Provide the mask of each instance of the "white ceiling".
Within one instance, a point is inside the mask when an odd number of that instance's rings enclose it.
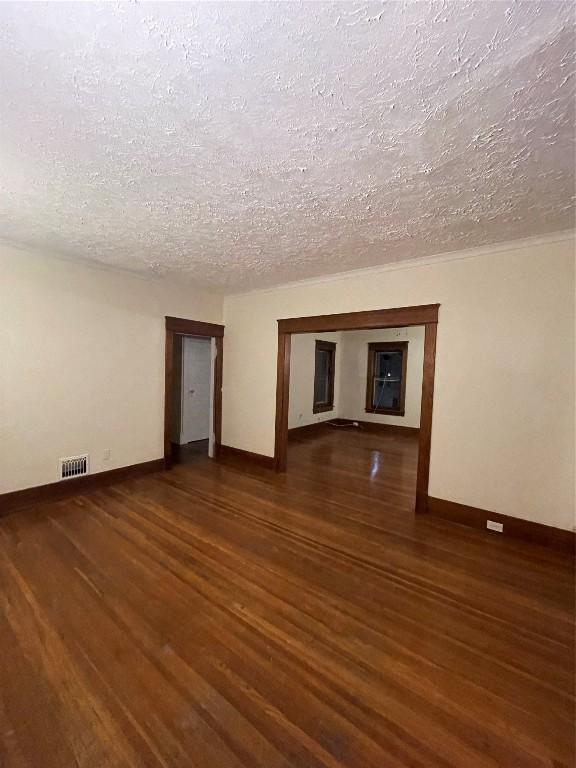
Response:
[[[130,269],[155,272],[235,291],[566,229],[574,225],[574,4],[554,1],[461,2],[314,3],[0,3],[0,238],[14,243]]]

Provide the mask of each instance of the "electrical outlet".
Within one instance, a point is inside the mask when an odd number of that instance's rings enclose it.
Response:
[[[359,422],[357,421],[353,421],[352,424],[354,427],[358,427],[359,426]]]
[[[487,520],[486,525],[487,529],[493,531],[502,533],[503,531],[503,525],[502,523],[494,522],[496,521]]]
[[[103,460],[106,461],[110,460],[111,456],[111,450],[109,449],[105,449],[103,453]]]

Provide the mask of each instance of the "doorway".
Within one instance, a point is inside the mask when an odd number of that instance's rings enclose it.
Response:
[[[174,463],[186,463],[202,457],[215,457],[219,454],[221,427],[221,401],[224,326],[170,317],[166,317],[164,458],[166,467],[170,468]]]
[[[174,343],[174,375],[173,397],[174,401],[172,431],[171,437],[173,458],[177,463],[185,463],[199,456],[213,456],[213,417],[211,405],[211,387],[213,375],[213,339],[187,336],[177,334]]]
[[[413,518],[415,503],[425,330],[422,326],[369,330],[350,330],[326,333],[303,333],[292,336],[290,362],[288,439],[288,472],[291,480],[314,485],[320,483],[352,505],[367,502],[373,519],[385,517],[408,521]]]
[[[424,341],[421,398],[415,505],[416,512],[424,512],[427,508],[430,459],[437,327],[439,304],[399,308],[285,319],[278,320],[278,348],[274,463],[276,472],[285,472],[287,467],[290,387],[291,345],[293,335],[314,333],[323,334],[342,331],[402,328],[416,326],[424,326]]]

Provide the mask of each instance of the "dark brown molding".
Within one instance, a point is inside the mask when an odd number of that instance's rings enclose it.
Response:
[[[405,413],[405,399],[408,352],[409,341],[401,341],[397,342],[373,342],[368,344],[368,363],[366,385],[366,397],[365,412],[372,413],[383,415],[392,415],[404,417]],[[402,352],[402,376],[399,409],[395,409],[377,408],[373,408],[373,396],[374,378],[376,355],[378,351]]]
[[[334,399],[335,377],[336,365],[335,367],[336,344],[335,342],[320,340],[315,340],[315,367],[313,385],[313,397],[312,410],[313,414],[331,411],[334,409]],[[315,399],[318,374],[318,351],[329,352],[328,390],[328,402],[316,402]]]
[[[332,429],[340,427],[350,428],[352,429],[357,428],[365,431],[382,434],[417,437],[419,433],[419,428],[415,428],[403,426],[373,422],[340,418],[332,419],[292,428],[288,430],[289,439],[298,438],[321,433],[327,429]],[[359,427],[354,427],[355,423]]]
[[[291,334],[278,332],[277,365],[276,408],[275,425],[275,442],[274,467],[277,472],[286,472],[287,462],[289,396],[290,363],[291,355]]]
[[[292,333],[305,333],[401,327],[425,325],[424,355],[417,477],[416,511],[425,512],[428,491],[435,367],[436,341],[439,304],[418,306],[296,318],[278,320],[278,342],[275,441],[274,458],[276,471],[283,472],[287,467],[290,358],[290,342]]]
[[[220,445],[218,459],[224,463],[229,459],[235,460],[239,460],[243,465],[250,464],[259,468],[274,469],[274,458],[269,456],[248,451],[225,445]]]
[[[333,404],[313,405],[312,412],[314,414],[322,413],[326,413],[334,410],[334,404],[332,403]]]
[[[171,441],[173,420],[174,396],[174,377],[175,373],[174,368],[174,333],[166,327],[165,336],[165,380],[164,403],[164,456],[166,468],[170,468],[172,464],[172,445]]]
[[[355,421],[362,430],[378,433],[393,434],[407,436],[418,436],[420,431],[418,428],[375,422],[359,420],[343,419],[338,418],[332,421],[343,426],[353,425]]]
[[[221,442],[222,414],[222,396],[223,374],[223,336],[215,336],[216,353],[216,357],[214,375],[213,418],[214,438],[214,458],[218,458]]]
[[[431,447],[432,424],[436,350],[437,324],[431,323],[425,326],[424,354],[422,388],[418,462],[417,469],[416,512],[425,512],[428,494]]]
[[[288,431],[289,439],[297,438],[320,433],[325,430],[326,426],[330,423],[328,419],[325,421],[315,422],[310,424],[291,428]]]
[[[454,502],[428,496],[427,503],[427,510],[430,515],[441,518],[473,528],[485,531],[495,536],[504,536],[511,537],[537,544],[574,553],[576,542],[576,533],[572,531],[561,529],[535,522],[509,516]],[[486,525],[487,520],[503,524],[503,533],[487,531]]]
[[[346,313],[305,317],[281,319],[278,320],[278,332],[282,334],[322,332],[349,330],[363,330],[412,326],[438,322],[438,316],[439,304],[432,304],[409,307],[385,309]]]
[[[221,440],[223,361],[223,339],[225,326],[186,319],[165,316],[165,382],[164,405],[164,459],[167,470],[172,466],[172,447],[171,436],[173,417],[174,369],[174,342],[175,334],[206,338],[215,338],[216,350],[214,377],[213,416],[214,444],[214,457],[218,457]]]
[[[113,469],[84,476],[7,493],[0,495],[0,516],[7,514],[15,510],[30,507],[45,502],[52,502],[78,494],[84,493],[98,488],[158,471],[163,471],[165,467],[163,458],[150,461]]]
[[[224,337],[224,325],[215,324],[192,320],[165,316],[166,326],[166,330],[176,333],[187,335],[205,337]]]

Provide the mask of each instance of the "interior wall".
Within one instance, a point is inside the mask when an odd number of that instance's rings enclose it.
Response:
[[[419,428],[423,363],[424,331],[423,327],[347,332],[296,334],[292,336],[291,349],[289,408],[289,429],[338,418]],[[404,417],[370,413],[365,410],[368,357],[368,344],[372,342],[409,341],[406,385],[405,412]],[[336,345],[336,360],[334,394],[334,410],[313,414],[313,398],[315,363],[315,340],[333,341]]]
[[[419,429],[423,370],[424,326],[418,327],[348,332],[342,333],[339,409],[342,417],[348,419],[415,428]],[[366,399],[368,360],[368,343],[393,341],[408,341],[408,349],[405,398],[405,412],[403,416],[377,414],[366,411]]]
[[[182,360],[183,336],[174,333],[173,344],[173,365],[172,408],[171,443],[180,444],[182,409]]]
[[[320,334],[304,334],[292,336],[291,353],[291,364],[289,398],[289,429],[329,420],[340,416],[340,399],[342,359],[342,333],[324,333]],[[315,340],[322,340],[336,343],[335,360],[334,399],[334,410],[313,414],[315,362]]]
[[[0,493],[57,481],[58,458],[89,452],[92,473],[163,457],[165,315],[218,323],[222,322],[222,296],[183,285],[131,275],[1,246],[0,255]]]
[[[574,477],[575,455],[574,412],[574,239],[561,237],[535,242],[511,244],[459,259],[456,255],[426,265],[370,270],[225,299],[225,358],[223,392],[223,444],[272,456],[274,445],[277,342],[277,319],[440,302],[429,493],[433,496],[568,529],[574,527]]]

